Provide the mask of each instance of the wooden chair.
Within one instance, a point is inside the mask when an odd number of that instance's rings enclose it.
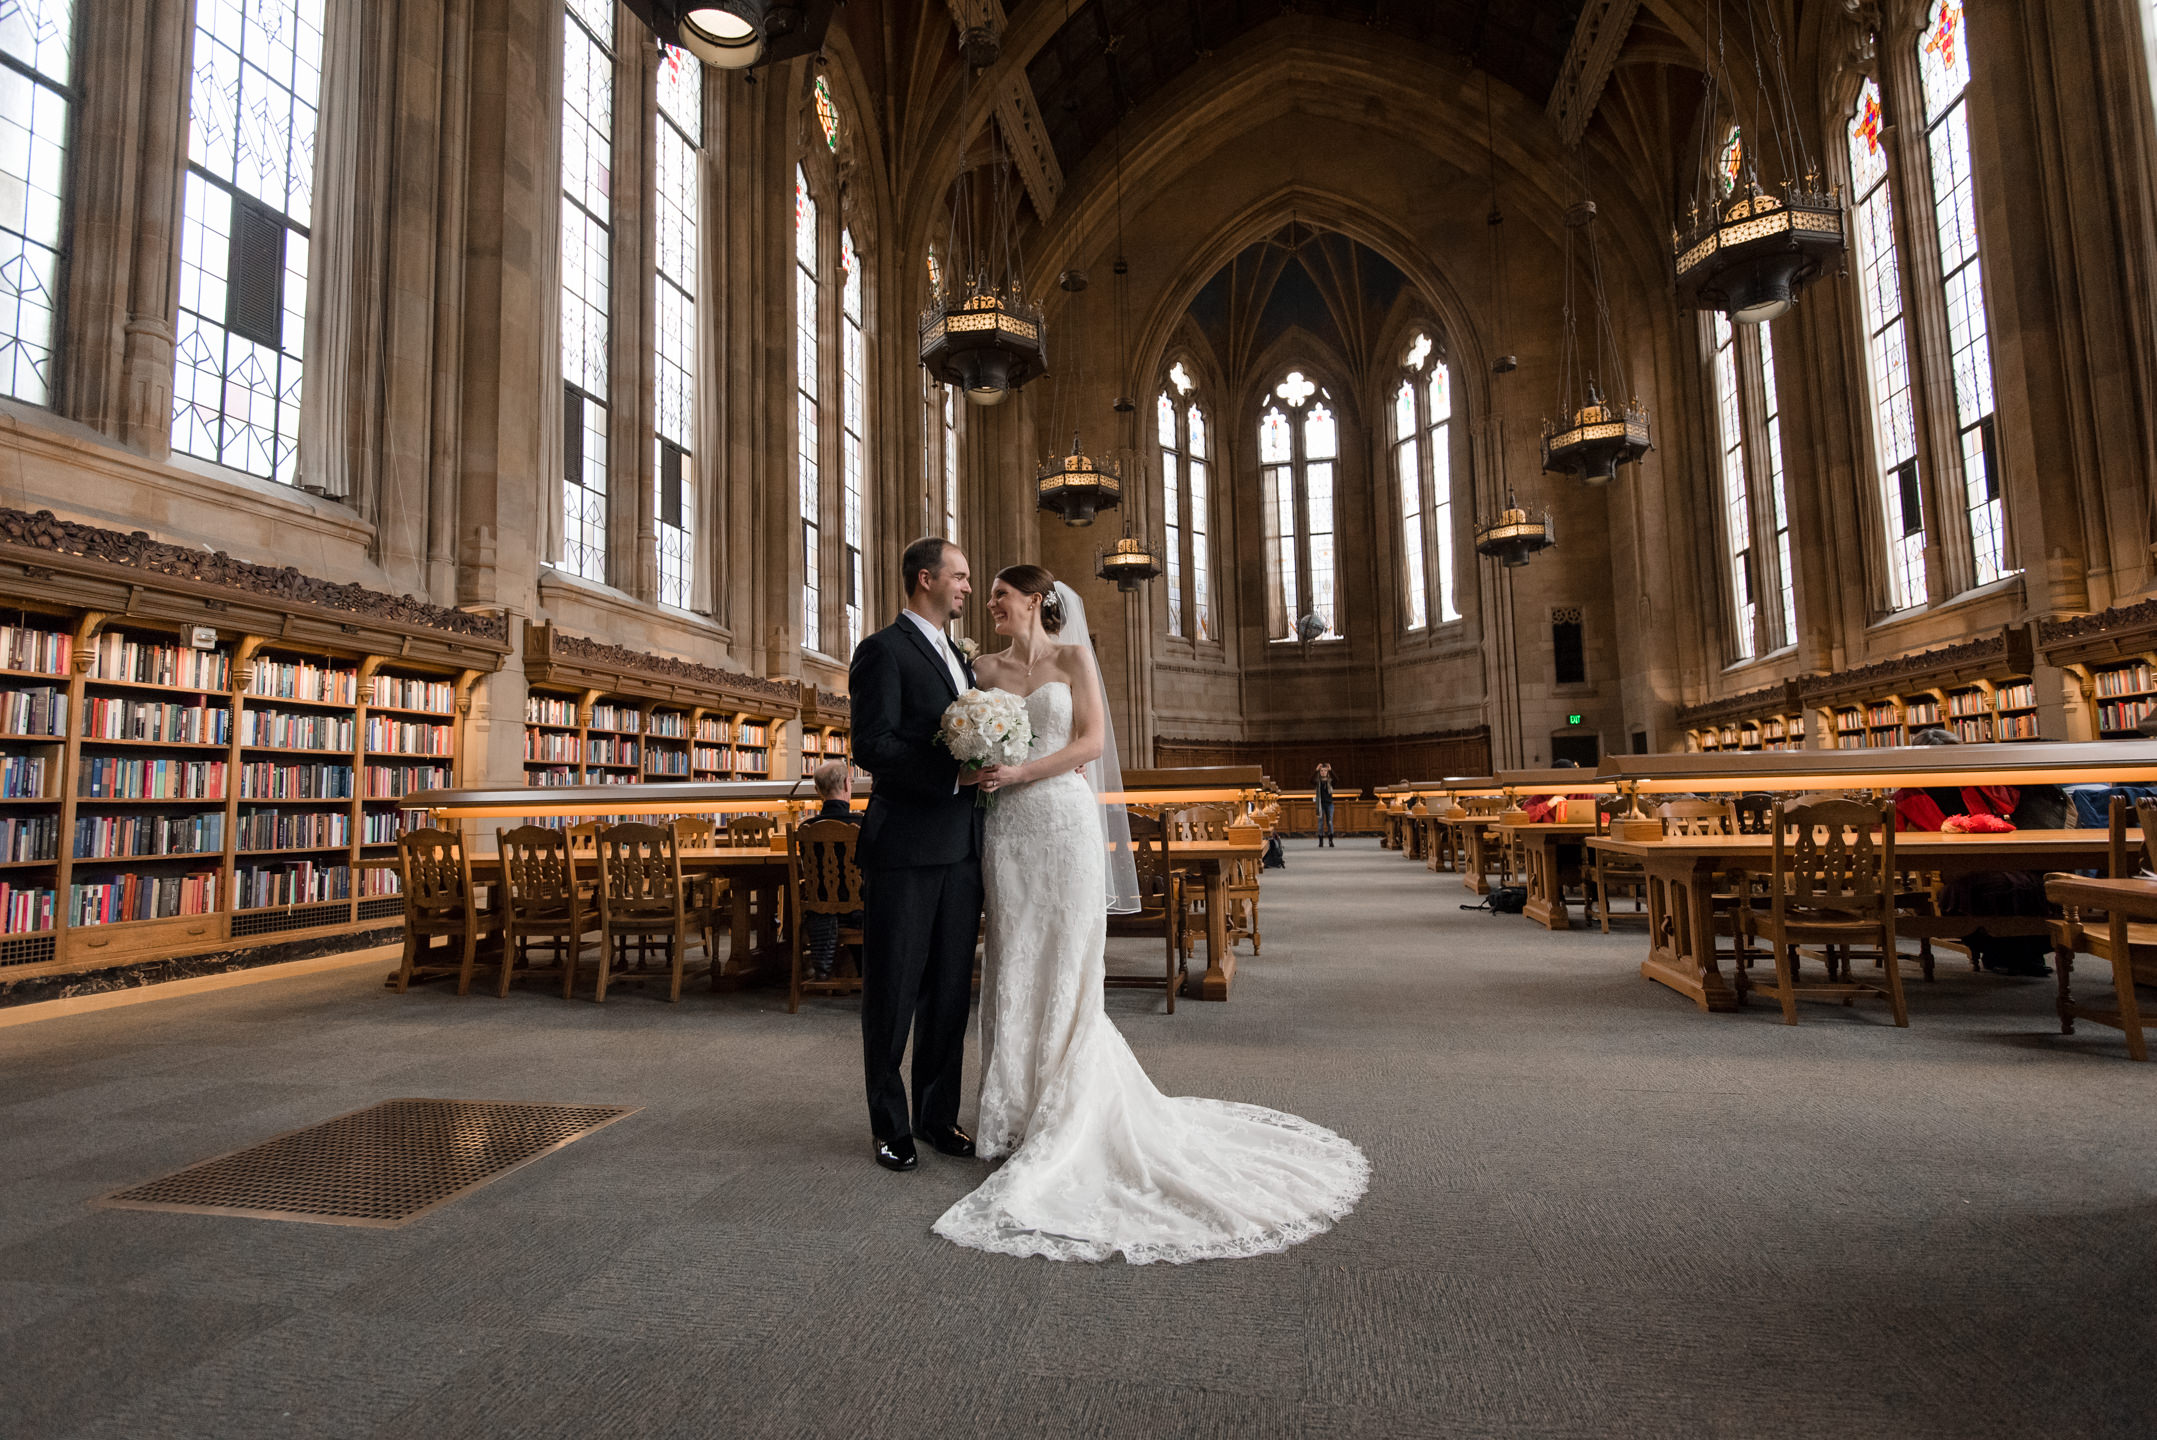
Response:
[[[1775,986],[1762,988],[1780,1000],[1785,1024],[1796,1024],[1799,998],[1838,999],[1847,1005],[1861,995],[1885,996],[1898,1028],[1909,1024],[1899,966],[1896,962],[1896,877],[1891,809],[1845,801],[1828,801],[1806,806],[1777,808],[1773,839],[1768,910],[1747,907],[1738,913],[1743,932],[1767,940],[1774,960]],[[1797,949],[1801,944],[1825,947],[1830,975],[1826,983],[1800,984]],[[1856,980],[1848,964],[1848,950],[1869,945],[1888,959],[1878,980]],[[1735,975],[1741,1005],[1751,987],[1749,970],[1741,965]]]
[[[1187,974],[1183,937],[1185,920],[1181,880],[1174,869],[1166,846],[1172,829],[1159,815],[1144,815],[1134,811],[1129,816],[1141,909],[1133,914],[1111,914],[1106,918],[1110,938],[1162,938],[1166,951],[1163,979],[1142,975],[1106,974],[1104,988],[1164,988],[1168,1013],[1174,1014],[1177,995]]]
[[[726,848],[745,849],[768,849],[774,826],[773,819],[764,815],[730,817],[726,825],[724,841],[717,841]]]
[[[716,917],[720,904],[730,893],[730,880],[709,874],[685,874],[688,904],[693,912],[703,915],[708,920],[701,937],[707,959],[716,965]],[[673,820],[677,846],[683,851],[719,848],[715,835],[715,823],[709,816],[679,816]]]
[[[507,996],[514,966],[524,964],[530,972],[529,946],[535,940],[552,947],[558,956],[564,999],[570,998],[586,937],[598,921],[578,882],[568,836],[561,829],[532,825],[497,830],[502,875],[503,955],[497,995]]]
[[[803,993],[836,994],[856,992],[863,985],[858,957],[865,939],[857,918],[865,905],[863,877],[854,859],[861,827],[853,821],[834,819],[813,819],[786,833],[792,915],[789,922],[791,962],[789,1013],[797,1013]],[[850,974],[835,973],[828,981],[805,977],[808,947],[807,918],[828,915],[838,923],[836,941],[839,954],[856,956]]]
[[[481,938],[494,931],[494,916],[477,908],[469,857],[458,832],[436,828],[422,828],[406,832],[397,839],[405,922],[404,950],[396,982],[398,993],[405,993],[413,979],[456,974],[458,996],[468,994]],[[457,955],[455,964],[429,962],[437,937],[451,942],[445,949]]]
[[[2140,1006],[2134,992],[2136,985],[2157,985],[2157,925],[2130,921],[2125,927],[2125,954],[2116,945],[2110,920],[2095,921],[2071,909],[2063,918],[2051,921],[2061,1034],[2073,1034],[2076,1019],[2090,1019],[2124,1031],[2131,1060],[2148,1060]],[[2126,799],[2116,794],[2111,800],[2109,817],[2108,878],[2133,878],[2143,866],[2157,862],[2157,803],[2142,801],[2132,809],[2144,836],[2141,850],[2131,849],[2126,838],[2131,809]],[[2076,1003],[2072,994],[2071,978],[2074,956],[2081,952],[2112,966],[2115,996],[2112,1008]]]
[[[1226,806],[1202,805],[1175,810],[1165,817],[1171,840],[1225,842],[1232,815]],[[1207,902],[1203,884],[1185,883],[1179,887],[1183,906],[1182,941],[1186,961],[1207,927]],[[1233,901],[1228,901],[1225,919],[1228,946],[1232,949],[1239,937],[1250,932],[1239,926],[1237,907]]]
[[[604,828],[598,838],[599,897],[601,952],[594,1001],[604,1001],[610,978],[620,978],[626,970],[626,941],[662,938],[672,943],[670,1001],[679,1002],[685,967],[687,935],[692,927],[703,928],[687,906],[673,827],[627,822]],[[615,970],[618,946],[625,970]]]
[[[1635,915],[1644,919],[1648,883],[1644,861],[1591,847],[1592,859],[1590,869],[1596,895],[1596,907],[1602,933],[1610,933],[1611,905],[1614,890],[1622,889],[1631,891],[1636,904]],[[1598,798],[1596,803],[1598,830],[1604,836],[1619,834],[1626,816],[1631,815],[1632,801],[1628,796],[1612,795]]]

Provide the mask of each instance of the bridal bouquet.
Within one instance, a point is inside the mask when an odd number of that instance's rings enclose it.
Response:
[[[1004,690],[967,689],[943,713],[937,740],[966,767],[976,769],[992,765],[1015,765],[1024,762],[1033,738],[1031,724],[1022,698]],[[977,792],[977,805],[987,807],[995,804],[995,794]]]

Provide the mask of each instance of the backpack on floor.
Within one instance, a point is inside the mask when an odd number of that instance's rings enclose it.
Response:
[[[1481,904],[1461,905],[1461,909],[1469,911],[1482,911],[1493,914],[1522,914],[1528,898],[1525,886],[1501,885],[1490,890]]]

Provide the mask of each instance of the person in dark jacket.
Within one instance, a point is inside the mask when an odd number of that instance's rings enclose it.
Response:
[[[1336,847],[1335,842],[1333,810],[1334,804],[1334,785],[1333,770],[1330,763],[1322,762],[1317,767],[1314,777],[1314,795],[1318,827],[1318,842],[1321,847]]]

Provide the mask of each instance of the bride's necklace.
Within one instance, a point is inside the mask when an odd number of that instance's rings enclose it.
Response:
[[[1049,651],[1045,648],[1031,660],[1024,663],[1024,667],[1026,678],[1030,684],[1035,669],[1041,659],[1046,658]],[[1018,658],[1014,650],[1013,657],[1014,661]]]

